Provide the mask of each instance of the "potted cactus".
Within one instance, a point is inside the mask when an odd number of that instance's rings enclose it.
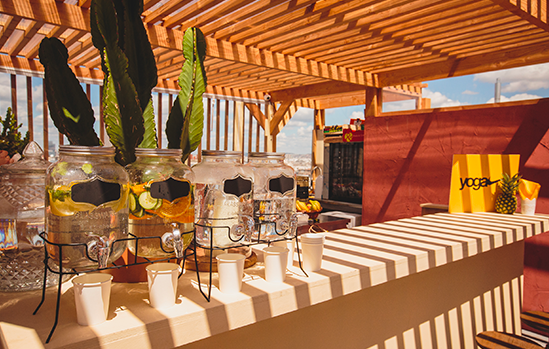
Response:
[[[117,150],[116,161],[124,166],[135,161],[135,147],[157,148],[156,128],[152,103],[152,90],[157,83],[157,69],[152,50],[141,17],[143,6],[143,0],[93,0],[90,11],[90,21],[93,45],[100,51],[104,76],[104,86],[102,99],[106,130],[110,141]],[[41,43],[39,52],[40,62],[45,66],[45,84],[51,117],[59,131],[64,134],[72,145],[98,146],[102,145],[93,128],[95,120],[92,106],[75,75],[67,64],[68,51],[58,38],[44,38]],[[166,132],[169,148],[181,148],[183,152],[183,161],[196,149],[202,136],[203,122],[202,95],[205,91],[206,77],[203,63],[206,51],[204,36],[198,28],[189,28],[185,33],[183,43],[183,52],[185,59],[179,79],[180,90],[166,124]]]

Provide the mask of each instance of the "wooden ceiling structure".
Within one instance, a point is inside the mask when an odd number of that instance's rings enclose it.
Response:
[[[299,101],[299,105],[318,109],[365,104],[368,111],[369,104],[381,97],[380,91],[385,87],[413,96],[421,95],[422,81],[445,78],[540,63],[549,62],[549,33],[547,0],[207,0],[144,0],[143,20],[157,61],[159,79],[157,89],[178,90],[177,79],[183,60],[181,46],[184,30],[192,26],[200,28],[206,36],[208,48],[205,62],[208,79],[208,93],[263,101],[264,94],[269,93],[275,102]],[[92,43],[89,24],[90,0],[0,0],[0,71],[39,76],[44,70],[38,59],[38,47],[42,37],[59,37],[69,49],[69,63],[78,77],[84,80],[100,83],[102,78],[99,55]]]

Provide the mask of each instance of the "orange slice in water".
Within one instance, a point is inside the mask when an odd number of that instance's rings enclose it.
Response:
[[[168,200],[163,200],[162,206],[157,210],[159,214],[163,215],[164,217],[171,218],[177,217],[184,214],[187,210],[190,205],[191,201],[191,196],[190,195],[177,199],[172,202],[166,201]]]
[[[193,223],[194,221],[194,206],[190,205],[186,211],[181,215],[171,218],[172,220],[177,222],[180,223]]]

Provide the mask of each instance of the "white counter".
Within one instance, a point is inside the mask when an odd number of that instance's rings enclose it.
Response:
[[[328,232],[322,270],[305,277],[297,267],[297,259],[289,271],[285,285],[273,285],[264,281],[262,262],[247,270],[241,295],[224,295],[217,290],[215,272],[211,303],[207,302],[199,292],[195,272],[188,272],[180,278],[177,305],[167,310],[160,311],[148,306],[147,283],[134,284],[113,283],[108,321],[97,326],[83,327],[76,323],[74,296],[70,282],[63,284],[59,323],[49,344],[43,344],[53,324],[56,299],[56,288],[48,288],[45,303],[36,315],[31,315],[40,300],[41,291],[17,293],[0,293],[0,334],[5,348],[169,348],[187,345],[191,349],[217,346],[225,348],[251,346],[265,348],[276,347],[331,348],[335,346],[350,348],[388,348],[437,347],[474,348],[474,333],[484,329],[519,330],[523,239],[549,230],[549,216],[502,215],[493,213],[477,214],[437,214]],[[201,282],[207,282],[208,274],[201,273]]]

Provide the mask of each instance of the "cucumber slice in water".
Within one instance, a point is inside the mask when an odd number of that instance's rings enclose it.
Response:
[[[162,199],[158,199],[158,201],[154,208],[152,209],[156,210],[159,209],[162,205],[163,204],[163,200]]]
[[[138,205],[136,197],[133,193],[130,193],[129,198],[129,208],[132,213],[136,211],[138,207]]]
[[[150,193],[151,192],[145,191],[139,195],[138,201],[141,207],[145,208],[143,209],[154,210],[157,205],[160,206],[162,201],[161,199],[157,199],[152,197]]]
[[[135,217],[140,218],[144,216],[145,212],[143,208],[139,207],[139,209],[135,211],[137,212],[132,212],[132,213]]]

